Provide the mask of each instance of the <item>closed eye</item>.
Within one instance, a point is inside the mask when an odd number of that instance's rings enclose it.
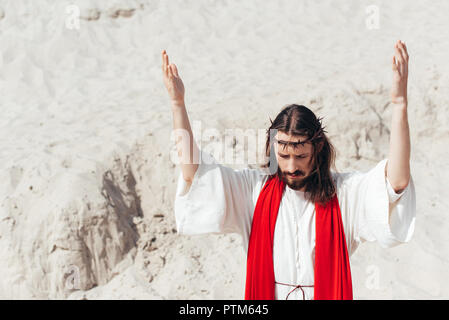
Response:
[[[296,158],[300,159],[305,158],[308,156],[306,155],[302,155],[300,156],[296,156]],[[291,156],[288,155],[280,155],[281,158],[287,159]]]

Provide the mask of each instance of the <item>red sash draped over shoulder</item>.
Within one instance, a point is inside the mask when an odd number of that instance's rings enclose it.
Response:
[[[315,218],[316,230],[314,282],[314,300],[352,300],[352,283],[349,259],[339,204],[336,194],[324,207],[315,203]],[[264,185],[259,195],[255,208],[248,248],[245,300],[273,300],[275,296],[275,283],[273,259],[273,240],[276,221],[280,204],[286,184],[275,175],[269,178]]]

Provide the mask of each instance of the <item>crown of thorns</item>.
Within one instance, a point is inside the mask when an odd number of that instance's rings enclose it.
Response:
[[[310,142],[314,142],[320,140],[324,138],[324,133],[328,133],[327,132],[322,125],[322,119],[324,118],[320,117],[322,118],[317,118],[317,124],[314,131],[312,135],[310,135],[310,131],[306,129],[306,134],[308,137],[307,139],[302,141],[301,140],[294,142],[296,141],[287,141],[279,140],[274,137],[273,138],[274,142],[276,142],[282,145],[288,146],[289,145],[293,146],[295,148],[299,145],[303,146],[305,143]],[[271,120],[270,118],[271,123],[273,123]]]

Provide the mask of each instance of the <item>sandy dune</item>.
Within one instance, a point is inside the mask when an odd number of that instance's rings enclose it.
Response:
[[[160,53],[164,48],[177,66],[186,87],[186,103],[191,121],[201,125],[195,136],[203,148],[212,140],[200,141],[205,129],[217,128],[216,141],[224,138],[226,128],[265,129],[284,104],[304,104],[324,118],[323,122],[338,151],[337,167],[340,171],[367,170],[388,154],[389,132],[391,111],[388,106],[393,46],[397,38],[405,41],[410,52],[409,114],[412,148],[412,172],[417,194],[417,222],[413,240],[408,244],[387,250],[374,243],[364,243],[352,257],[355,298],[361,299],[449,299],[449,219],[446,213],[449,202],[449,192],[445,186],[449,178],[449,64],[447,60],[449,45],[449,3],[445,1],[347,1],[343,3],[303,1],[245,1],[240,4],[225,0],[165,1],[17,1],[0,1],[0,106],[0,273],[0,298],[83,299],[243,299],[246,258],[237,235],[180,236],[176,232],[173,211],[173,203],[179,169],[170,159],[175,146],[171,137],[172,119],[160,69]],[[243,141],[237,140],[233,147],[241,154],[245,149]],[[245,166],[223,163],[236,168]]]

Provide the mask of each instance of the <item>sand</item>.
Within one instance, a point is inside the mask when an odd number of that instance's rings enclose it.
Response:
[[[449,64],[446,57],[449,47],[449,4],[445,1],[347,1],[343,3],[299,1],[193,1],[10,1],[0,2],[0,93],[1,97],[0,138],[0,299],[242,299],[244,295],[245,257],[238,235],[185,236],[177,234],[173,210],[176,182],[181,170],[169,157],[175,146],[171,138],[172,120],[168,96],[162,81],[160,54],[164,48],[178,68],[186,88],[186,103],[191,121],[201,125],[194,135],[199,141],[205,129],[217,129],[216,140],[224,139],[226,129],[264,129],[285,104],[304,104],[323,117],[328,134],[338,151],[337,167],[340,171],[367,170],[388,155],[391,110],[388,106],[393,46],[397,38],[406,41],[410,55],[409,84],[409,118],[412,144],[411,167],[417,195],[417,217],[415,233],[411,242],[391,249],[384,249],[375,243],[363,243],[351,258],[355,299],[447,299],[449,278],[449,219],[445,213],[449,204],[448,179]],[[239,140],[235,146],[238,153],[244,152],[244,145]],[[237,169],[246,165],[225,164]],[[210,139],[200,143],[205,148]]]

